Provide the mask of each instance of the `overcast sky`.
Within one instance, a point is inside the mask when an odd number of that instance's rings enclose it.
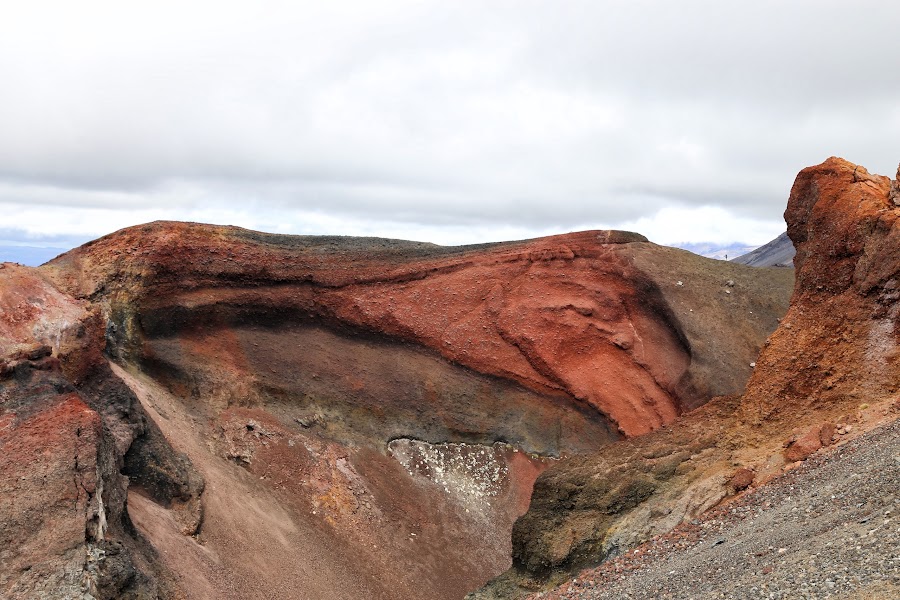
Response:
[[[764,243],[785,229],[781,216],[793,178],[800,169],[835,154],[892,176],[900,159],[900,2],[774,1],[394,1],[80,1],[0,0],[0,245],[28,242],[66,245],[154,219],[194,220],[286,233],[378,235],[453,244],[521,238],[586,229],[619,228],[639,231],[655,242]]]

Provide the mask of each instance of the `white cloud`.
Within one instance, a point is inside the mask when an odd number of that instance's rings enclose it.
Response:
[[[747,3],[598,1],[440,2],[416,1],[344,2],[51,2],[38,0],[5,5],[0,28],[0,195],[5,228],[25,234],[91,236],[156,218],[210,221],[269,230],[395,236],[458,244],[600,227],[633,228],[658,241],[739,241],[760,244],[784,229],[780,216],[797,170],[836,154],[891,175],[898,157],[900,80],[890,76],[900,66],[893,39],[900,6],[883,2],[796,1]]]

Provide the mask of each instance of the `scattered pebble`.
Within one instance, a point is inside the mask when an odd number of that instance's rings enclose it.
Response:
[[[640,600],[661,599],[676,600],[751,599],[900,598],[900,525],[893,516],[900,507],[900,468],[900,419],[813,456],[793,469],[728,504],[719,507],[596,568],[578,573],[578,586],[571,582],[529,598],[547,600]],[[853,428],[841,422],[843,430]]]

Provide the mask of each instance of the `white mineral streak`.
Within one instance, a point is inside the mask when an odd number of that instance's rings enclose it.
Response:
[[[439,486],[464,508],[481,512],[489,506],[491,498],[498,495],[507,483],[509,472],[505,455],[513,451],[513,446],[498,443],[491,446],[475,444],[453,443],[434,444],[410,439],[395,439],[387,445],[391,454],[414,478],[423,478]]]

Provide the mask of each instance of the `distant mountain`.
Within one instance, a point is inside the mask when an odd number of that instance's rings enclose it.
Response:
[[[795,254],[795,248],[786,231],[770,242],[747,253],[733,259],[733,262],[750,266],[763,267],[773,266],[788,267],[793,268],[793,258]]]
[[[728,260],[729,257],[736,257],[748,253],[757,247],[743,243],[732,243],[728,245],[718,244],[710,242],[700,242],[698,243],[688,243],[672,244],[672,246],[680,248],[708,258],[723,260]]]
[[[31,246],[0,246],[0,262],[14,262],[29,266],[38,266],[48,261],[65,252],[67,250],[62,248]]]

